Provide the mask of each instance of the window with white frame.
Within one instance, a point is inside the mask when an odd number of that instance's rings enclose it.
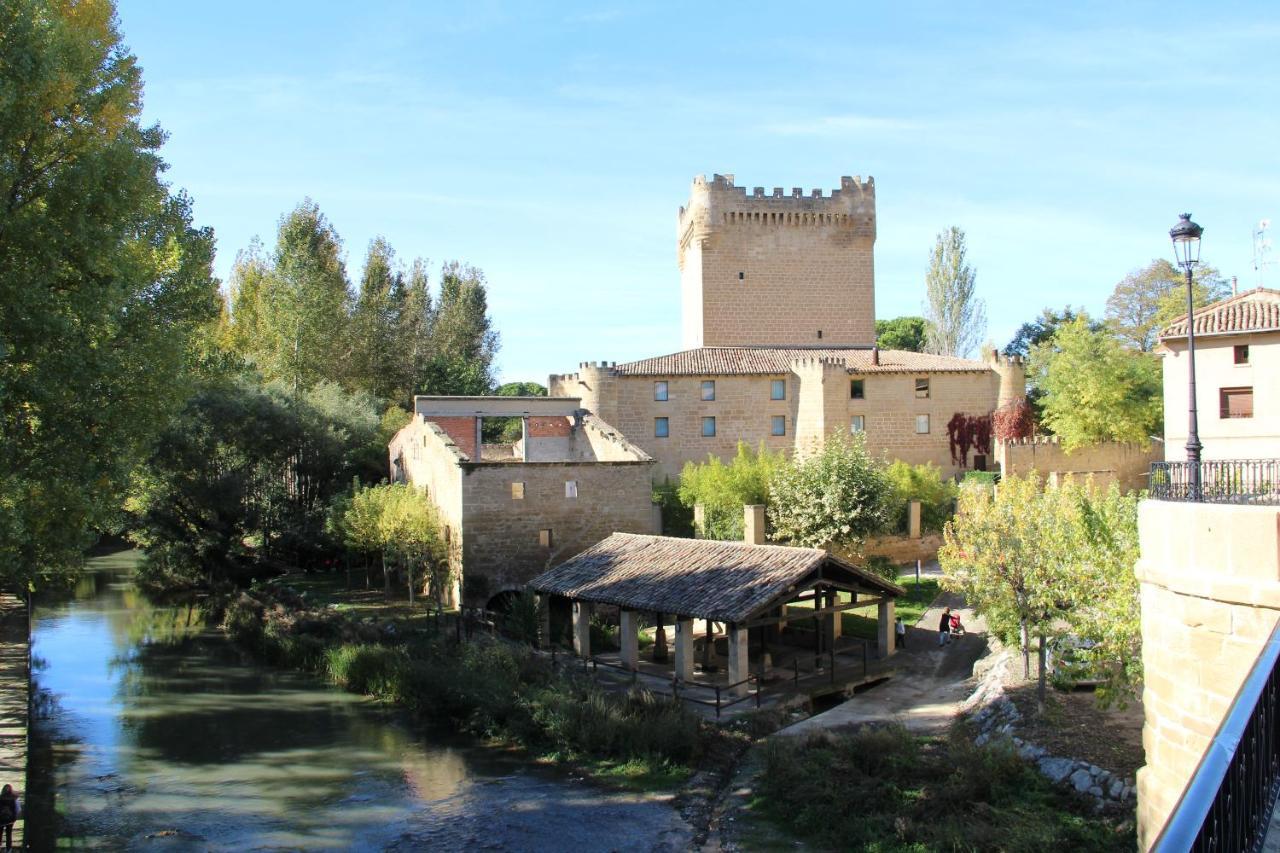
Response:
[[[851,416],[851,433],[860,433],[865,432],[865,416],[860,414]]]
[[[565,482],[565,498],[578,498],[578,484],[576,480],[570,480]]]
[[[918,434],[928,434],[930,431],[930,422],[928,414],[918,414],[915,419],[915,432]]]
[[[716,384],[714,380],[704,380],[701,384],[701,399],[704,401],[715,401],[715,386]]]
[[[668,401],[668,381],[655,381],[654,386],[654,401]]]

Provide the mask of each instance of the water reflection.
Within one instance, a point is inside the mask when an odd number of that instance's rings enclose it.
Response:
[[[506,758],[445,741],[426,742],[395,715],[297,674],[246,665],[220,635],[204,630],[197,606],[154,606],[127,582],[136,554],[129,552],[99,558],[70,601],[36,608],[33,627],[38,712],[33,728],[29,839],[35,848],[254,850],[261,849],[461,849],[479,845],[500,849],[564,849],[567,837],[578,835],[578,849],[647,849],[683,845],[683,827],[667,806],[602,793],[544,773],[533,773]]]

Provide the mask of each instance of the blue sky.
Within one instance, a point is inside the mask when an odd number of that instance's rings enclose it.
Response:
[[[965,229],[993,340],[1001,344],[1045,306],[1082,305],[1098,314],[1116,280],[1170,250],[1166,233],[1185,209],[1205,228],[1204,259],[1255,285],[1251,232],[1262,217],[1280,217],[1280,112],[1274,108],[1280,71],[1280,16],[1267,4],[1033,4],[580,4],[227,2],[196,4],[120,0],[120,30],[144,69],[147,117],[168,130],[169,180],[192,193],[198,223],[216,229],[220,277],[255,234],[271,245],[279,216],[310,195],[344,238],[349,276],[357,280],[370,239],[384,234],[402,258],[464,259],[487,273],[492,314],[503,339],[498,368],[502,378],[544,380],[585,360],[630,360],[680,348],[675,218],[695,174],[734,173],[740,186],[835,188],[844,173],[876,177],[878,205],[877,317],[920,312],[928,252],[938,231],[953,223]],[[1280,269],[1270,269],[1267,284],[1280,286]]]

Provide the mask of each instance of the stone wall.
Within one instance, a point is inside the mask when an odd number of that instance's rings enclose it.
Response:
[[[950,476],[962,470],[951,461],[946,425],[954,413],[987,414],[996,407],[1002,376],[997,370],[964,372],[851,374],[820,366],[776,375],[624,376],[594,363],[582,366],[577,374],[550,376],[551,394],[582,397],[582,405],[612,424],[658,462],[658,476],[677,479],[686,461],[704,462],[710,454],[729,461],[736,452],[738,441],[791,454],[800,437],[851,429],[853,415],[864,416],[869,450],[915,464],[932,462]],[[701,434],[702,416],[716,417],[716,436],[707,437]],[[785,400],[771,400],[771,387],[774,379],[786,381]],[[715,380],[715,401],[701,400],[702,380]],[[663,439],[655,436],[655,419],[666,416],[670,434]],[[916,397],[915,379],[930,379],[929,398]],[[851,380],[864,380],[864,400],[851,399]],[[929,433],[916,434],[916,415],[929,415]],[[773,416],[784,416],[785,436],[772,436]],[[668,400],[654,400],[655,382],[667,382]],[[803,387],[806,376],[815,384]]]
[[[1044,480],[1056,480],[1067,476],[1080,479],[1091,476],[1096,486],[1105,487],[1116,481],[1124,491],[1145,490],[1149,485],[1150,464],[1161,461],[1164,452],[1161,444],[1155,441],[1148,447],[1130,443],[1108,442],[1067,452],[1056,437],[1035,437],[1011,442],[996,442],[995,460],[1003,476],[1023,476],[1035,470]]]
[[[482,606],[497,592],[523,587],[532,577],[616,532],[657,533],[652,505],[652,462],[582,462],[463,465],[464,599],[468,605]],[[566,482],[576,483],[576,497],[567,496]],[[513,484],[518,484],[522,498],[513,498]],[[550,543],[542,534],[550,530]]]
[[[873,248],[876,230],[875,189],[873,179],[842,177],[840,188],[827,195],[816,189],[807,195],[798,187],[786,195],[777,187],[768,196],[761,186],[748,195],[745,187],[735,187],[732,176],[716,176],[711,180],[695,178],[688,204],[680,210],[677,223],[677,254],[681,275],[685,347],[783,344],[871,345],[875,340]]]
[[[1149,849],[1158,836],[1280,616],[1280,508],[1143,501],[1139,513],[1141,555],[1136,572],[1141,585],[1144,726],[1143,739],[1147,764],[1137,772],[1139,847]]]
[[[1280,383],[1274,378],[1280,375],[1280,333],[1269,332],[1221,337],[1198,337],[1196,344],[1198,429],[1204,459],[1251,459],[1280,457]],[[1188,427],[1188,361],[1184,339],[1163,342],[1158,351],[1163,355],[1165,458],[1169,461],[1184,461]],[[1253,418],[1220,418],[1220,389],[1250,387],[1253,391]],[[1249,345],[1248,364],[1235,364],[1234,345]]]

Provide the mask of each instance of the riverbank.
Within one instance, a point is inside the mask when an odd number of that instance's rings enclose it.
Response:
[[[21,598],[4,592],[0,597],[0,785],[9,784],[24,798],[27,787],[28,726],[30,673],[29,668],[29,623],[26,603]],[[13,847],[22,849],[25,820],[19,819],[13,827]]]

